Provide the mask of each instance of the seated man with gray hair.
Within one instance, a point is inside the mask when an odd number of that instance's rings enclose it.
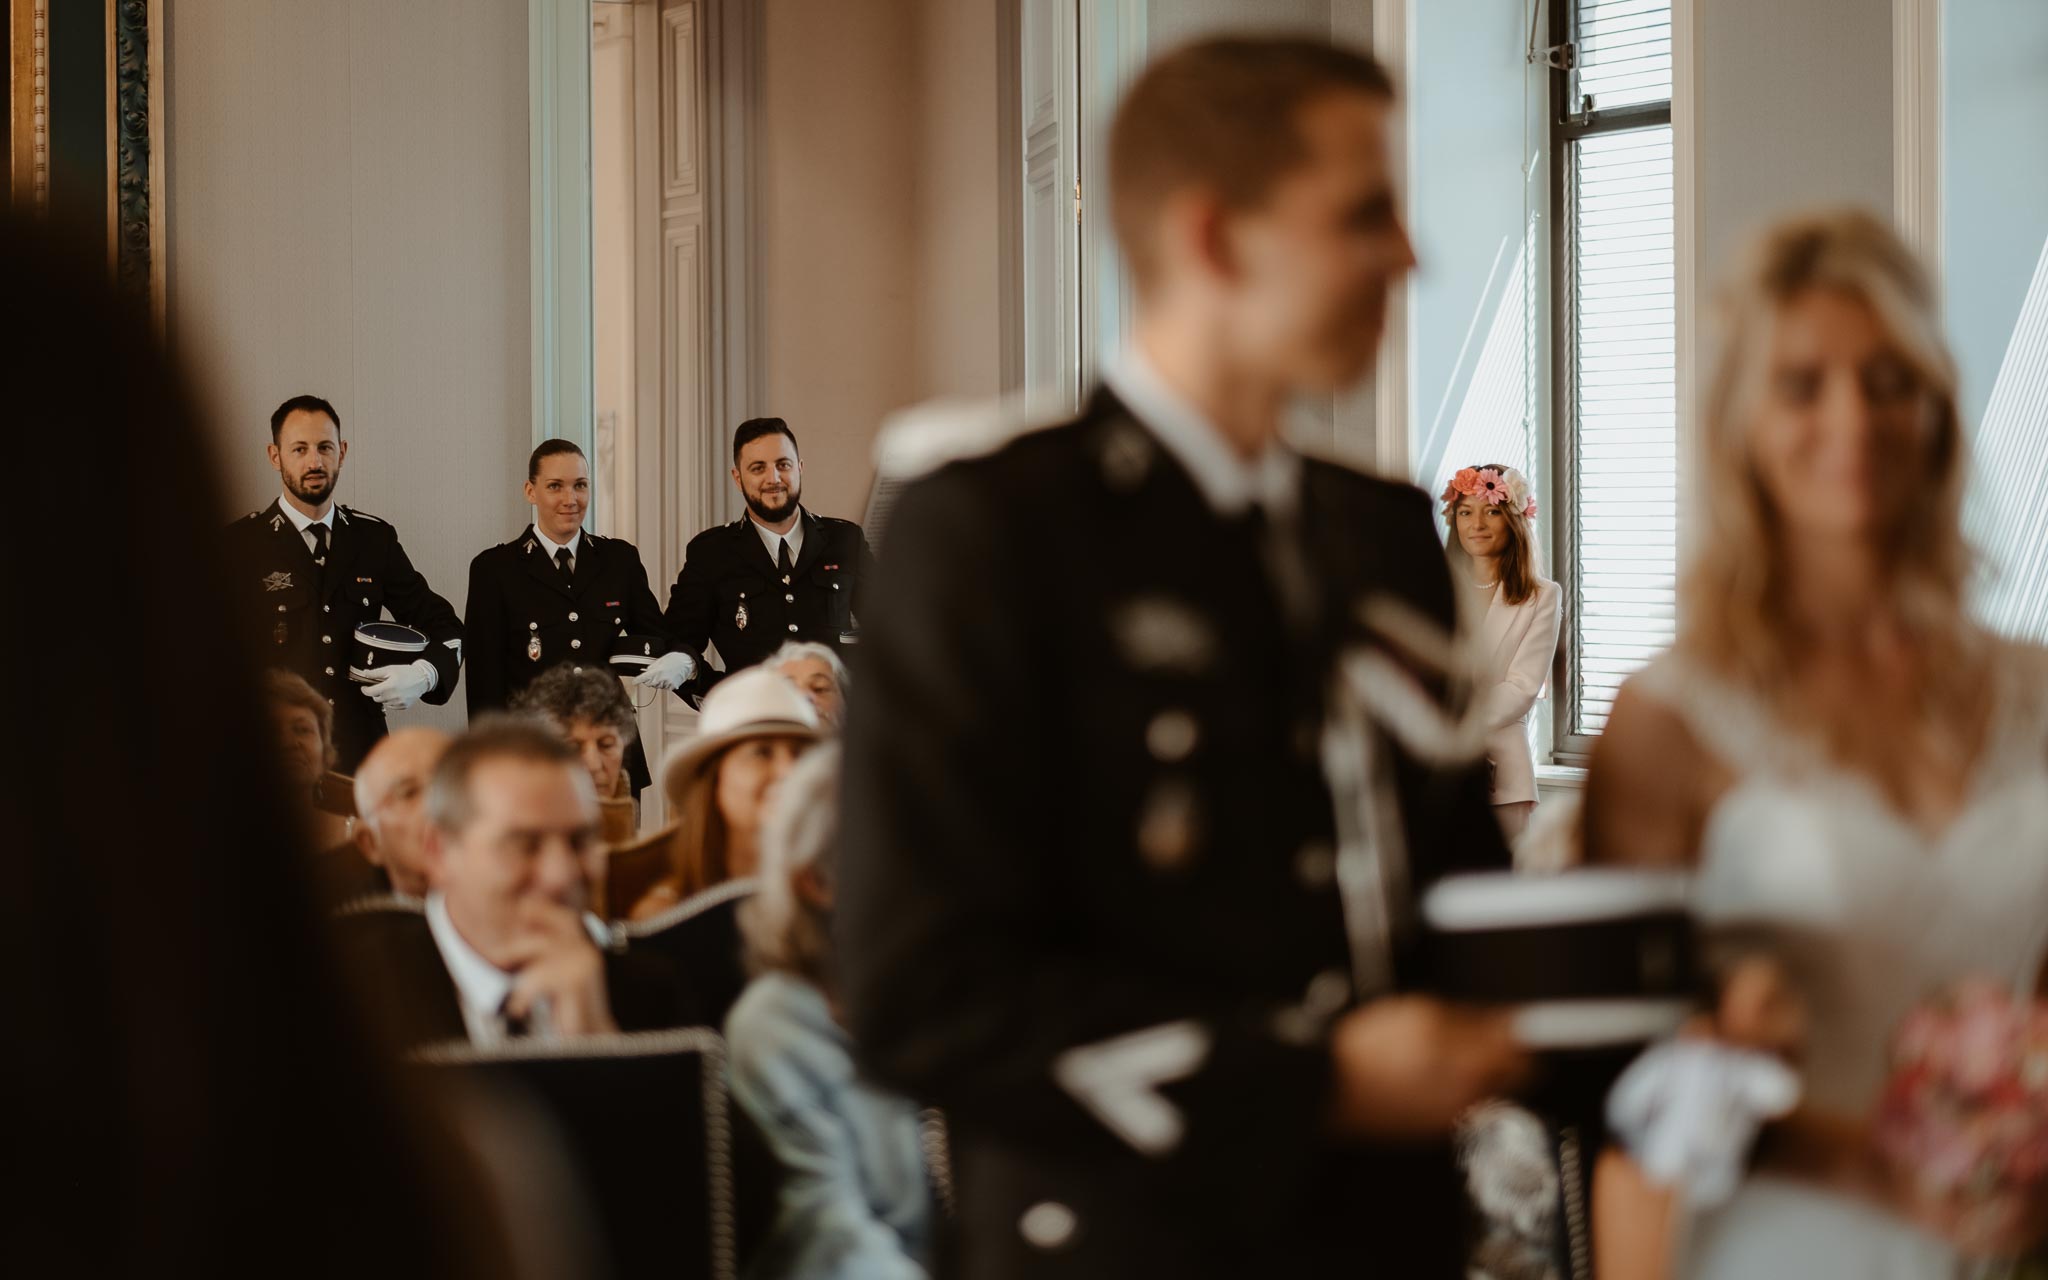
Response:
[[[425,850],[427,822],[426,795],[435,767],[453,739],[446,733],[430,727],[411,726],[395,730],[378,741],[364,758],[353,781],[357,817],[352,836],[365,868],[363,891],[424,899],[429,889]]]
[[[587,774],[570,747],[544,727],[514,717],[488,717],[449,747],[435,768],[427,799],[426,863],[433,887],[421,912],[381,912],[345,919],[343,947],[388,1015],[393,1036],[402,1048],[462,1038],[485,1048],[526,1036],[564,1038],[686,1025],[690,1021],[673,970],[657,957],[608,953],[605,927],[585,910],[589,880],[600,854],[596,800]]]
[[[816,710],[822,727],[835,734],[843,726],[849,680],[847,669],[839,654],[831,647],[820,642],[792,640],[784,643],[764,661],[763,665],[783,675],[800,689]]]

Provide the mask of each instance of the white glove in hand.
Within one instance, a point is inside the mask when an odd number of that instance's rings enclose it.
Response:
[[[633,684],[669,691],[678,689],[692,678],[696,669],[695,663],[689,654],[682,652],[670,652],[657,658],[640,674],[634,678]]]
[[[383,668],[381,678],[363,687],[363,695],[375,699],[385,710],[403,710],[411,707],[436,684],[437,673],[429,661],[422,659],[409,664]]]
[[[1802,1094],[1799,1077],[1779,1058],[1709,1039],[1674,1039],[1655,1045],[1634,1061],[1610,1091],[1606,1107],[1609,1126],[1654,1184],[1679,1187],[1688,1203],[1697,1208],[1712,1207],[1731,1196],[1742,1178],[1749,1152],[1762,1125],[1792,1112]]]

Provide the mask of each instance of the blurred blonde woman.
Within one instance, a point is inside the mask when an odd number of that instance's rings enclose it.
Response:
[[[1473,631],[1478,672],[1474,712],[1487,724],[1494,812],[1510,842],[1524,832],[1537,802],[1533,756],[1528,737],[1528,716],[1545,688],[1556,649],[1561,611],[1559,585],[1539,575],[1530,523],[1538,507],[1526,475],[1510,466],[1488,464],[1456,471],[1439,498],[1447,528],[1446,551],[1460,595],[1460,616]]]
[[[733,1094],[760,1129],[784,1168],[778,1218],[750,1273],[765,1280],[918,1280],[928,1273],[933,1205],[923,1157],[917,1106],[861,1078],[836,1003],[829,939],[836,872],[840,759],[836,744],[812,750],[787,777],[773,801],[763,838],[759,890],[740,912],[750,962],[758,974],[726,1018]]]
[[[1829,1278],[1955,1276],[1960,1252],[2017,1254],[2028,1240],[1966,1231],[1967,1206],[1918,1200],[1908,1174],[1880,1158],[1866,1128],[1885,1076],[1887,1040],[1906,1011],[1936,987],[1972,974],[2035,987],[2048,923],[2048,721],[2041,654],[1989,636],[1970,621],[1962,598],[1970,558],[1959,526],[1965,463],[1954,373],[1927,273],[1886,226],[1862,212],[1831,212],[1783,221],[1758,241],[1727,294],[1725,348],[1702,414],[1701,475],[1678,490],[1698,493],[1700,533],[1673,648],[1625,684],[1593,759],[1584,816],[1589,859],[1691,866],[1711,952],[1756,948],[1774,960],[1804,1009],[1773,999],[1768,1027],[1722,1003],[1723,1034],[1794,1052],[1804,1088],[1799,1111],[1767,1129],[1733,1198],[1682,1223],[1677,1199],[1613,1156],[1603,1163],[1594,1207],[1606,1274]]]

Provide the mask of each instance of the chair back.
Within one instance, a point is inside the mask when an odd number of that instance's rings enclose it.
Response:
[[[759,881],[751,877],[716,885],[655,916],[618,926],[629,951],[656,952],[674,968],[694,1009],[705,1023],[720,1026],[748,981],[743,942],[737,919],[739,907],[757,891]]]
[[[631,796],[599,799],[600,819],[600,838],[607,846],[620,846],[632,843],[636,837],[638,828],[637,806]]]
[[[599,916],[608,919],[622,919],[643,896],[672,871],[671,849],[681,824],[671,824],[652,834],[608,849],[606,854],[604,880],[597,904]]]
[[[347,819],[355,819],[358,815],[352,776],[332,771],[326,771],[317,785],[316,805],[320,811]]]
[[[650,1277],[733,1280],[737,1269],[732,1122],[726,1084],[726,1050],[721,1036],[704,1027],[559,1040],[520,1040],[483,1050],[463,1040],[415,1049],[408,1060],[440,1084],[467,1084],[502,1089],[527,1100],[554,1123],[570,1175],[585,1193],[612,1275],[622,1280]]]

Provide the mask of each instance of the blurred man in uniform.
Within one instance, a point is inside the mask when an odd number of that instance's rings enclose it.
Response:
[[[946,1109],[953,1140],[965,1276],[1460,1276],[1460,1199],[1448,1140],[1456,1118],[1523,1068],[1504,1017],[1413,994],[1412,890],[1447,870],[1507,866],[1481,760],[1435,769],[1340,690],[1341,663],[1362,653],[1385,659],[1427,717],[1449,718],[1441,667],[1391,643],[1378,622],[1449,645],[1454,595],[1425,494],[1294,452],[1280,434],[1290,400],[1346,390],[1370,370],[1391,289],[1414,265],[1387,165],[1391,83],[1368,57],[1308,40],[1232,39],[1186,46],[1145,71],[1120,109],[1110,141],[1111,211],[1139,293],[1130,351],[1076,417],[914,482],[900,498],[864,625],[860,696],[849,712],[844,849],[839,901],[841,995],[855,1039],[879,1081]]]

